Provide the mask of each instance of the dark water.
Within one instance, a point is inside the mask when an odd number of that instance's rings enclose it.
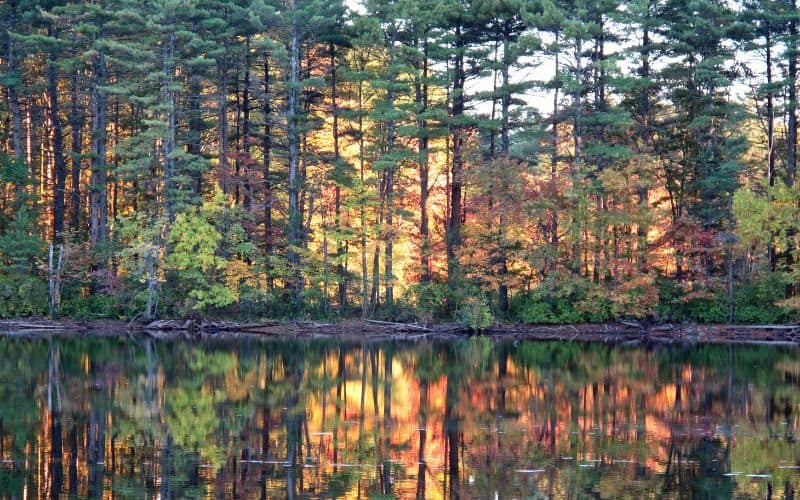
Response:
[[[246,339],[187,342],[127,338],[0,338],[0,498],[83,497],[100,498],[184,497],[299,498],[791,498],[800,492],[800,446],[794,441],[800,426],[800,350],[760,347],[706,346],[649,350],[568,343],[496,343],[479,337],[451,344],[347,343]]]

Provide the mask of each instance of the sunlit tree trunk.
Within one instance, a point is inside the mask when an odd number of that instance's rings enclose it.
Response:
[[[70,228],[74,231],[80,230],[80,218],[81,198],[80,194],[81,174],[82,138],[83,118],[78,96],[79,96],[78,85],[78,72],[75,68],[71,73],[70,78],[70,111],[69,120],[71,139],[71,174],[70,197]]]
[[[430,194],[429,177],[429,143],[427,125],[424,115],[428,109],[428,44],[427,35],[425,34],[421,43],[422,47],[422,57],[414,80],[415,102],[417,109],[417,153],[420,193],[419,209],[420,213],[419,225],[420,239],[420,262],[421,272],[420,281],[424,283],[431,281],[431,261],[430,234],[428,208]]]
[[[336,259],[338,303],[340,312],[344,312],[347,306],[347,285],[343,260],[344,256],[342,213],[341,184],[336,178],[334,189],[334,200],[336,243]],[[341,155],[340,157],[339,124],[338,91],[336,45],[331,41],[330,46],[330,74],[331,96],[332,134],[334,158],[334,165],[336,169],[340,168]]]

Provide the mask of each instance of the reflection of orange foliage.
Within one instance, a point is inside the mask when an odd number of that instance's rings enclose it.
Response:
[[[728,419],[738,427],[730,446],[764,438],[769,402],[757,385],[737,381],[735,401],[726,401],[727,378],[714,370],[685,363],[661,366],[649,351],[616,351],[572,361],[569,367],[518,366],[510,356],[502,371],[495,358],[479,369],[437,371],[427,383],[413,351],[395,352],[386,370],[387,351],[356,348],[330,351],[305,365],[302,377],[293,380],[280,363],[265,355],[250,358],[233,352],[226,359],[225,372],[200,379],[201,391],[216,394],[220,429],[209,433],[226,456],[220,468],[204,464],[196,470],[204,495],[259,497],[263,480],[269,496],[282,497],[286,486],[287,416],[302,416],[297,460],[302,466],[302,492],[314,495],[326,491],[333,477],[353,472],[343,487],[343,498],[359,498],[382,490],[388,465],[392,491],[399,499],[416,497],[422,456],[426,498],[446,498],[453,480],[467,499],[496,491],[502,499],[538,489],[556,497],[567,496],[591,474],[600,474],[597,488],[614,498],[628,481],[638,481],[650,488],[662,488],[659,476],[670,467],[697,467],[687,461],[700,442],[723,448],[729,444],[720,424]],[[101,370],[88,356],[76,356],[78,371],[60,377],[65,404],[61,442],[64,490],[70,486],[66,469],[72,455],[69,434],[74,427],[80,434],[76,450],[79,496],[87,496],[89,434],[85,414],[94,410],[104,422],[105,486],[110,487],[110,477],[143,474],[142,462],[150,465],[156,488],[163,472],[159,456],[165,433],[164,392],[178,384],[171,369],[160,366],[148,377],[136,372],[128,379],[123,369],[110,366]],[[38,384],[35,439],[24,444],[35,478],[32,484],[37,493],[48,490],[56,475],[50,458],[59,447],[53,440],[55,414],[47,409],[47,377]],[[787,360],[775,365],[779,374],[796,385],[800,377],[800,364]],[[0,443],[3,460],[20,444],[4,434]],[[450,477],[449,448],[455,441],[459,475]],[[794,434],[800,430],[800,420],[793,418],[779,427]],[[796,394],[781,396],[790,407],[797,406]],[[192,450],[180,450],[182,461],[195,456]],[[153,389],[153,402],[145,403],[145,388]],[[791,475],[792,484],[797,486],[800,478]],[[103,405],[114,396],[115,406]]]

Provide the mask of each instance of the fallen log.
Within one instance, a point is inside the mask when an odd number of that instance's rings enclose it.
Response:
[[[392,328],[396,330],[407,330],[424,331],[428,332],[432,331],[429,328],[419,325],[403,323],[391,322],[374,320],[368,319],[363,320],[368,323],[373,324],[384,326]]]
[[[8,325],[15,328],[30,330],[52,330],[75,329],[79,329],[79,327],[73,325],[53,324],[47,323],[25,322],[12,322]]]

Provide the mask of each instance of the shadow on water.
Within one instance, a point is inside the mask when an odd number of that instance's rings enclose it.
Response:
[[[366,498],[793,498],[800,485],[800,447],[796,442],[800,396],[800,354],[797,350],[756,346],[706,346],[648,349],[565,343],[497,343],[481,337],[450,343],[368,343],[276,340],[252,338],[191,343],[128,338],[61,337],[30,339],[0,336],[0,498],[202,497],[273,498],[339,497]]]

